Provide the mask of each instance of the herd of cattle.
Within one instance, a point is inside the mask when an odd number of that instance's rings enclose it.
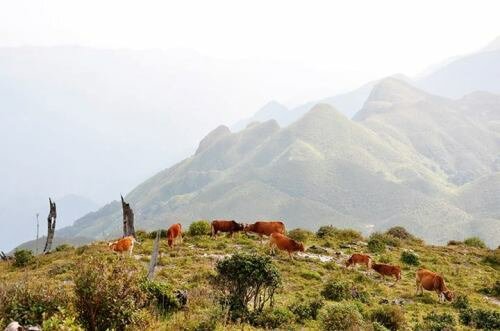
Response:
[[[268,236],[270,248],[273,253],[276,248],[287,252],[292,260],[293,252],[305,252],[304,244],[293,239],[285,235],[285,226],[283,222],[279,221],[259,221],[252,224],[244,224],[238,223],[233,220],[214,220],[211,224],[211,233],[212,237],[216,237],[219,232],[227,233],[231,236],[236,232],[244,231],[254,233],[260,236],[261,244],[263,240],[263,236]],[[443,277],[431,271],[421,268],[416,271],[416,291],[422,293],[424,289],[430,291],[435,291],[438,295],[440,301],[446,300],[451,301],[454,297],[453,292],[448,289],[444,281]],[[369,255],[355,253],[345,263],[346,268],[359,264],[365,265],[368,271],[373,270],[382,276],[385,281],[385,276],[395,277],[394,286],[401,278],[401,267],[394,265],[374,263],[372,259]],[[127,252],[132,255],[134,244],[138,243],[133,236],[129,236],[108,244],[112,250],[120,253]],[[167,240],[169,248],[173,248],[178,241],[182,242],[182,227],[179,222],[170,226],[167,231]]]

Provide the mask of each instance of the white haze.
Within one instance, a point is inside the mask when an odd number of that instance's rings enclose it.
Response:
[[[32,239],[34,232],[34,216],[38,211],[44,221],[48,195],[70,203],[67,215],[86,212],[93,204],[89,199],[100,204],[117,198],[154,173],[177,162],[194,151],[197,143],[207,132],[220,124],[231,124],[250,116],[262,106],[273,99],[290,106],[348,91],[371,80],[397,73],[413,76],[451,56],[474,52],[496,37],[500,31],[500,3],[493,1],[299,1],[109,1],[18,1],[0,1],[0,147],[2,151],[0,174],[0,249],[9,250],[22,240]]]

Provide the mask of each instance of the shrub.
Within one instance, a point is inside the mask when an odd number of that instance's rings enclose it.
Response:
[[[385,305],[375,309],[371,315],[371,320],[379,323],[390,330],[398,330],[403,329],[406,324],[405,316],[402,310],[399,306]]]
[[[326,307],[326,308],[322,313],[320,317],[321,323],[324,330],[356,330],[363,329],[364,323],[363,318],[356,305],[349,303],[334,303]]]
[[[405,240],[410,239],[414,239],[414,236],[407,231],[404,227],[400,226],[394,226],[396,227],[392,227],[385,232],[387,234],[400,239]]]
[[[456,324],[454,316],[449,313],[445,312],[441,314],[437,314],[436,312],[432,312],[424,317],[424,330],[435,331],[449,331],[453,330]]]
[[[457,309],[465,309],[470,307],[470,304],[467,296],[466,295],[458,294],[452,304],[453,307]]]
[[[321,295],[328,300],[336,301],[340,301],[352,298],[351,297],[350,285],[348,283],[340,281],[330,280],[332,281],[327,282],[321,292]]]
[[[500,297],[500,282],[498,279],[492,287],[481,288],[480,292],[491,296]]]
[[[334,237],[341,241],[353,241],[362,240],[363,238],[360,232],[350,229],[340,229],[330,225],[326,226],[321,226],[316,233],[316,237],[324,239],[330,237]]]
[[[141,289],[145,292],[148,297],[149,301],[154,301],[159,310],[163,313],[167,313],[172,312],[180,308],[181,305],[173,293],[173,292],[168,284],[145,280],[141,284]]]
[[[474,247],[482,248],[486,248],[486,246],[485,244],[480,238],[476,237],[471,237],[466,239],[465,239],[463,243],[467,246]]]
[[[377,322],[373,322],[372,325],[373,331],[388,331],[390,330],[386,328],[386,327],[381,324]]]
[[[260,327],[268,329],[274,329],[281,328],[293,319],[293,314],[288,309],[284,308],[267,308],[260,312],[256,311],[252,312],[249,317],[249,321],[253,326]]]
[[[467,326],[471,326],[476,328],[490,330],[495,330],[500,329],[500,311],[480,309],[474,310],[471,308],[461,310],[459,315],[461,323]]]
[[[65,287],[56,285],[52,282],[43,282],[34,278],[30,278],[12,285],[4,289],[1,300],[0,309],[0,316],[5,317],[9,320],[14,320],[23,325],[41,325],[44,318],[49,318],[58,312],[60,307],[71,307],[72,299]]]
[[[398,238],[386,233],[375,232],[370,235],[369,239],[376,239],[382,242],[386,245],[396,247],[400,247],[401,245],[401,240]]]
[[[492,266],[493,267],[498,269],[500,266],[500,249],[497,248],[491,253],[484,257],[483,262]]]
[[[24,267],[30,264],[34,259],[33,253],[29,250],[23,249],[16,249],[14,253],[14,260],[13,265],[17,267]]]
[[[463,244],[463,242],[455,240],[452,240],[448,241],[447,245],[450,246],[458,246]]]
[[[382,253],[385,251],[386,247],[385,243],[379,239],[375,238],[371,238],[368,242],[368,250],[373,253]]]
[[[89,246],[88,245],[85,245],[81,246],[77,247],[77,248],[75,252],[77,255],[81,255],[87,250]]]
[[[62,244],[58,246],[57,246],[55,250],[57,252],[59,252],[72,250],[75,248],[72,245],[68,244]]]
[[[230,317],[234,320],[238,318],[248,316],[249,310],[249,303],[252,302],[254,311],[262,311],[266,304],[272,305],[275,292],[281,285],[281,277],[277,268],[268,256],[236,254],[218,262],[216,266],[217,275],[212,280],[213,285],[220,291],[221,295],[220,301],[223,307],[229,310]]]
[[[67,316],[62,312],[58,313],[43,321],[42,330],[61,331],[83,331],[84,329],[76,322],[76,318],[73,316]]]
[[[142,242],[149,238],[149,233],[143,230],[139,230],[135,231],[135,237],[137,241]],[[156,236],[155,237],[156,239]]]
[[[303,229],[298,228],[292,230],[287,233],[287,236],[297,241],[302,242],[307,242],[310,238],[314,236],[314,235],[311,231]]]
[[[160,229],[160,238],[167,238],[167,230],[165,229]],[[154,230],[156,231],[149,232],[148,237],[150,239],[155,239],[158,230]]]
[[[141,265],[113,256],[104,257],[92,256],[80,261],[80,268],[75,280],[76,306],[79,320],[89,331],[112,329],[122,330],[131,323],[138,312],[146,304],[146,297],[140,287],[140,282],[143,276],[140,271]]]
[[[210,235],[211,233],[211,225],[208,221],[202,220],[198,221],[197,221],[190,224],[188,233],[192,236]]]
[[[400,261],[408,265],[418,266],[420,263],[419,256],[415,253],[413,251],[405,250],[401,253]]]
[[[300,323],[310,319],[316,320],[318,315],[319,310],[323,307],[324,303],[322,299],[316,299],[312,300],[306,301],[301,300],[294,303],[288,308],[295,316],[296,321]]]

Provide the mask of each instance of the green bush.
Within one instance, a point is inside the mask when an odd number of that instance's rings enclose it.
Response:
[[[407,250],[404,250],[401,254],[400,261],[408,265],[419,266],[420,264],[419,256],[415,253],[411,251]]]
[[[471,247],[486,248],[486,246],[484,242],[479,238],[477,237],[472,237],[465,239],[463,243],[467,246]]]
[[[55,250],[57,252],[69,251],[74,249],[74,246],[73,246],[69,244],[62,244],[58,246],[57,246]]]
[[[58,313],[43,321],[42,330],[59,331],[85,331],[77,322],[75,317],[67,315],[63,313]]]
[[[470,307],[470,304],[467,296],[462,294],[457,294],[459,295],[456,295],[455,299],[452,304],[453,307],[457,309],[465,309]]]
[[[288,231],[287,236],[297,241],[302,242],[306,242],[315,235],[314,234],[314,233],[308,230],[298,228],[290,231]]]
[[[495,268],[498,269],[500,268],[500,249],[497,248],[491,253],[484,257],[483,262],[490,265]]]
[[[0,316],[4,317],[8,320],[18,321],[22,325],[41,325],[44,318],[49,318],[59,312],[59,307],[72,307],[72,298],[67,288],[57,285],[52,282],[46,282],[33,278],[29,278],[2,289],[2,294],[0,297]]]
[[[80,260],[79,271],[76,276],[75,281],[76,307],[80,323],[89,331],[112,329],[121,330],[133,322],[135,317],[146,303],[146,296],[140,287],[141,281],[144,277],[141,264],[114,256],[103,257],[99,256],[91,256]]]
[[[400,226],[394,226],[396,227],[392,227],[385,232],[387,234],[392,236],[403,240],[414,239],[414,236],[407,231],[404,227]]]
[[[351,303],[333,303],[326,307],[326,309],[321,313],[320,318],[323,330],[362,330],[364,327],[364,321],[362,316],[359,311],[357,306]]]
[[[323,299],[315,299],[306,301],[302,300],[294,302],[290,307],[289,305],[289,310],[294,314],[297,322],[302,323],[306,320],[316,320],[318,316],[319,311],[324,305]]]
[[[34,259],[33,253],[29,250],[23,249],[16,249],[14,253],[14,260],[13,265],[17,267],[24,267],[30,264]]]
[[[331,237],[333,237],[341,241],[358,241],[363,239],[363,238],[360,232],[350,229],[340,229],[330,225],[325,226],[321,226],[316,233],[317,238],[325,239]]]
[[[340,301],[344,300],[351,299],[350,284],[342,281],[330,280],[325,285],[321,292],[321,294],[325,299],[335,301]]]
[[[375,238],[370,238],[368,242],[368,250],[373,253],[381,253],[385,252],[386,248],[386,246],[384,242],[379,239]]]
[[[370,235],[369,239],[371,240],[375,240],[376,239],[382,242],[386,245],[396,247],[400,247],[401,245],[401,239],[398,238],[386,233],[375,232]]]
[[[267,329],[274,329],[281,328],[285,325],[289,323],[293,318],[293,314],[288,309],[284,308],[267,308],[260,312],[256,311],[252,312],[248,319],[250,324],[256,327],[261,327]]]
[[[381,324],[377,322],[373,322],[372,325],[373,331],[388,331],[390,330],[386,328],[386,327]]]
[[[499,297],[500,297],[500,280],[497,280],[493,286],[491,287],[482,288],[480,291],[480,292],[490,296]]]
[[[173,292],[169,285],[163,283],[145,280],[141,284],[141,288],[147,295],[150,302],[154,301],[159,310],[163,313],[169,313],[179,309],[181,305],[173,293]]]
[[[272,305],[275,292],[281,285],[281,276],[277,268],[268,256],[240,254],[236,254],[218,262],[216,266],[217,275],[212,279],[212,283],[216,289],[220,294],[220,302],[223,308],[228,310],[231,319],[245,318],[254,311],[262,311],[266,305]],[[249,302],[253,304],[249,308]]]
[[[159,230],[155,230],[148,233],[148,238],[151,239],[155,239],[157,234],[157,231]],[[160,238],[167,238],[167,230],[165,229],[160,229]]]
[[[188,233],[192,236],[210,235],[211,233],[211,225],[208,221],[202,220],[198,221],[197,221],[190,224]]]
[[[400,330],[404,328],[406,324],[406,321],[403,310],[398,306],[390,305],[385,305],[377,308],[372,311],[371,316],[371,320],[379,323],[390,330]]]
[[[465,325],[481,329],[490,330],[496,330],[500,329],[500,311],[480,309],[475,310],[471,308],[461,310],[459,315],[461,323]]]
[[[135,231],[135,237],[137,241],[142,242],[149,238],[149,233],[143,230],[139,230]]]
[[[430,331],[449,331],[454,330],[454,326],[456,323],[454,316],[449,313],[445,312],[441,314],[434,312],[432,312],[424,317],[424,325],[422,329]]]

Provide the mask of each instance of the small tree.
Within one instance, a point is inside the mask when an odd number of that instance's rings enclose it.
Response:
[[[75,281],[76,307],[79,320],[89,331],[113,329],[118,330],[125,330],[126,326],[132,323],[134,317],[144,305],[146,297],[140,286],[141,281],[143,278],[142,269],[140,265],[113,257],[107,258],[98,256],[82,259]]]
[[[13,265],[17,267],[24,267],[28,265],[33,261],[34,257],[32,253],[32,251],[24,249],[16,249],[14,253],[14,261]]]
[[[464,244],[467,246],[474,247],[482,248],[486,248],[486,244],[478,237],[471,237],[464,240]]]
[[[211,231],[211,226],[209,222],[204,220],[199,220],[201,221],[197,221],[190,224],[188,233],[192,236],[210,235]]]
[[[253,255],[236,254],[231,257],[225,259],[218,262],[216,268],[217,274],[213,280],[213,284],[221,293],[220,301],[223,307],[229,310],[230,317],[234,320],[240,318],[246,319],[251,313],[262,311],[266,305],[273,306],[273,301],[275,292],[281,285],[281,277],[278,270],[269,257],[265,256]]]
[[[412,251],[406,250],[401,253],[400,261],[408,265],[418,266],[420,263],[419,256],[415,253]]]

